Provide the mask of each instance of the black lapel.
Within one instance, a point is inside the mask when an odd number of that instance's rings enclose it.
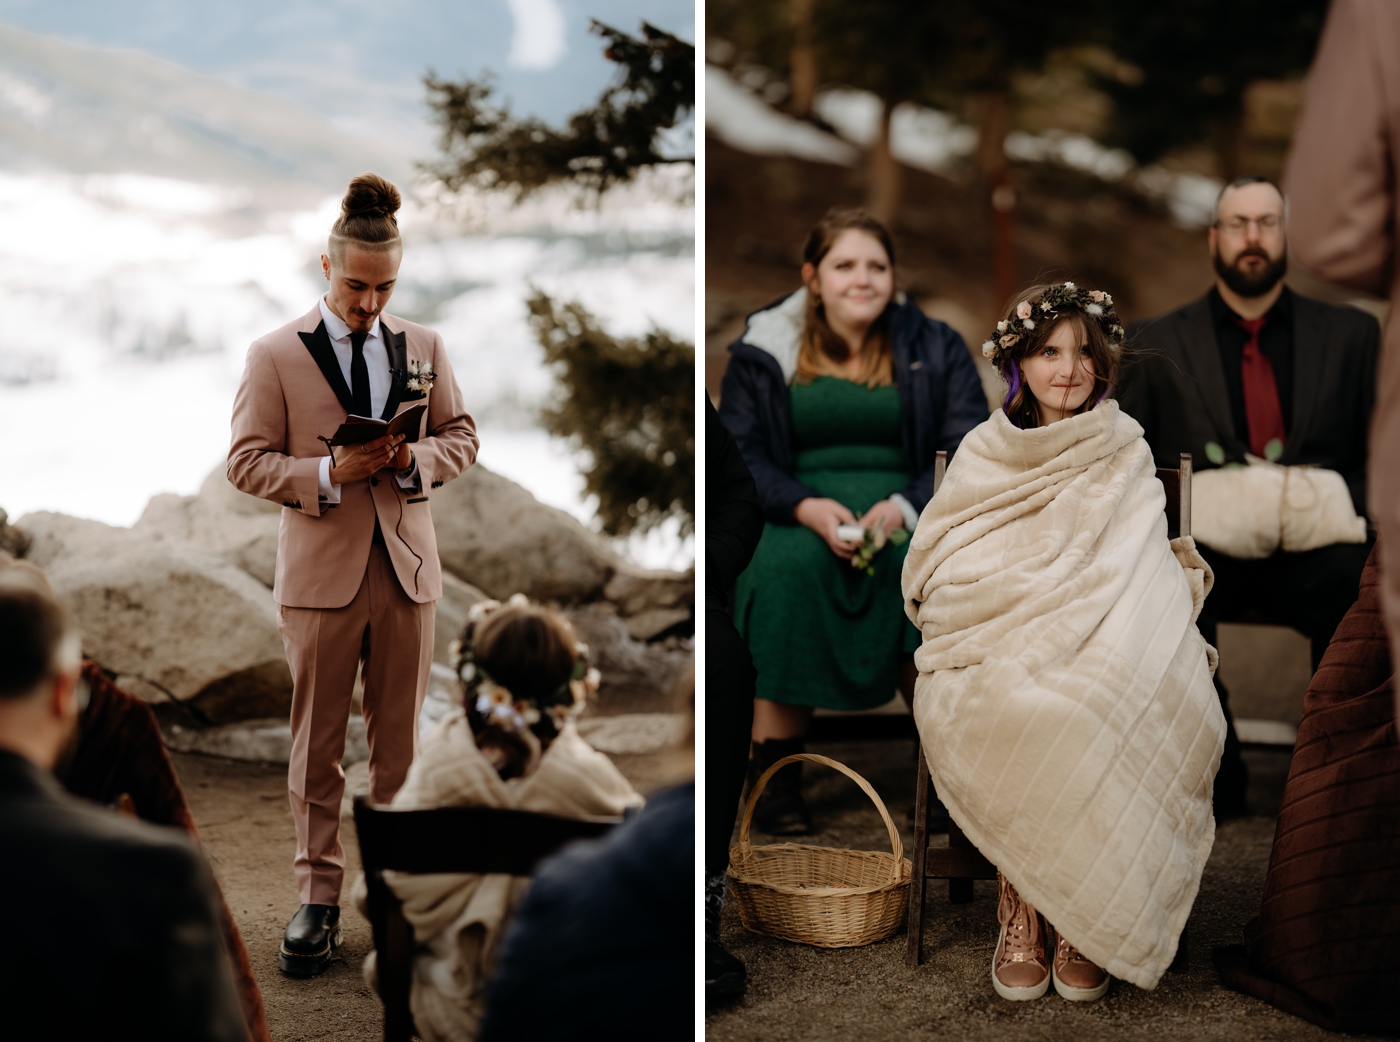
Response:
[[[1248,446],[1241,446],[1235,435],[1227,388],[1208,299],[1204,297],[1180,310],[1177,332],[1187,370],[1194,382],[1223,447],[1233,447],[1242,452]]]
[[[393,418],[400,403],[406,377],[395,373],[403,374],[407,371],[406,334],[402,332],[394,333],[386,327],[381,314],[380,321],[380,331],[384,341],[389,362],[391,381],[390,389],[381,418],[387,421]]]
[[[1286,464],[1294,462],[1309,430],[1321,389],[1324,376],[1327,335],[1324,310],[1315,303],[1294,293],[1292,297],[1293,324],[1293,417],[1284,455],[1279,461]]]
[[[312,333],[300,332],[298,333],[347,414],[353,413],[353,404],[352,395],[332,346],[323,320]]]

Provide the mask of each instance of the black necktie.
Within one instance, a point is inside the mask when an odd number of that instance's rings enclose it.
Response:
[[[350,334],[352,350],[351,375],[352,411],[355,416],[372,417],[372,411],[367,366],[363,352],[363,346],[368,332],[351,332]]]

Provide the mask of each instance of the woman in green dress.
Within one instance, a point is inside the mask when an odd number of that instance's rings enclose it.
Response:
[[[912,698],[919,633],[904,616],[900,580],[905,537],[932,493],[935,453],[955,450],[964,435],[989,416],[980,380],[963,338],[945,324],[931,319],[896,289],[893,240],[884,225],[860,211],[832,211],[811,231],[803,253],[803,288],[751,316],[744,334],[731,348],[718,411],[754,477],[767,522],[759,546],[734,591],[735,622],[752,653],[758,676],[753,722],[754,771],[761,772],[782,756],[801,751],[813,707],[855,711],[884,704],[899,690]],[[794,764],[772,779],[755,815],[759,827],[773,835],[810,832],[811,818],[800,792],[800,769]],[[872,555],[841,526],[865,527],[883,547]]]

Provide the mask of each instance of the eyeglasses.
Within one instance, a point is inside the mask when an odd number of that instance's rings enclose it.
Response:
[[[1233,234],[1244,234],[1251,224],[1257,225],[1261,234],[1278,230],[1282,222],[1281,216],[1276,214],[1269,214],[1254,218],[1239,216],[1216,221],[1215,226],[1220,229],[1228,231]]]

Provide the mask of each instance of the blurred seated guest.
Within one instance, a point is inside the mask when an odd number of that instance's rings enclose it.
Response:
[[[447,714],[423,739],[407,778],[390,805],[412,811],[451,806],[491,806],[570,816],[616,816],[644,802],[609,759],[584,742],[573,721],[600,680],[570,624],[559,615],[516,594],[506,605],[488,600],[473,606],[456,654],[464,707]],[[385,871],[385,882],[400,900],[416,944],[410,1006],[420,1036],[427,1042],[458,1042],[477,1038],[503,929],[530,880],[501,874],[412,874]],[[376,961],[373,952],[365,961],[365,979],[377,990]],[[366,891],[362,877],[355,888],[356,905],[364,912]]]
[[[249,1038],[224,946],[217,890],[199,848],[180,830],[149,825],[66,795],[50,772],[71,740],[89,694],[80,674],[80,641],[64,611],[47,591],[42,577],[11,566],[0,573],[0,860],[0,893],[7,895],[0,959],[0,1004],[6,1038],[244,1040]]]
[[[693,886],[695,822],[694,783],[692,779],[654,794],[640,813],[601,839],[575,843],[540,865],[507,932],[490,992],[482,1042],[593,1040],[689,1040],[695,1035]],[[693,758],[685,771],[693,776]]]
[[[1400,789],[1400,751],[1394,714],[1394,672],[1381,605],[1379,555],[1374,549],[1361,579],[1359,598],[1337,629],[1308,690],[1285,789],[1259,915],[1244,928],[1244,945],[1216,950],[1216,962],[1227,985],[1334,1032],[1393,1034],[1400,1031],[1400,991],[1395,988],[1391,953],[1400,947],[1400,817],[1396,813],[1396,794]]]
[[[731,348],[718,411],[753,477],[767,524],[751,562],[738,579],[733,608],[736,627],[746,642],[758,674],[753,727],[753,779],[786,755],[801,752],[813,709],[861,710],[887,703],[898,690],[912,699],[919,633],[900,612],[899,584],[907,537],[932,494],[936,452],[955,450],[964,435],[989,415],[973,359],[960,335],[896,291],[894,246],[888,229],[863,211],[835,210],[816,223],[804,245],[801,289],[749,317],[745,334]],[[779,835],[806,834],[813,822],[800,790],[800,763],[780,770],[763,792],[753,820],[762,831]],[[840,526],[859,526],[867,531],[855,539]]]
[[[152,710],[144,701],[118,688],[94,661],[83,661],[80,676],[89,693],[88,704],[79,717],[73,732],[52,771],[70,794],[124,811],[152,824],[179,827],[198,843],[198,832]],[[263,1001],[244,943],[216,880],[220,923],[249,1033],[253,1042],[271,1042]],[[23,583],[51,597],[52,590],[41,570],[26,561],[7,561],[0,555],[0,582]]]
[[[1370,545],[1365,526],[1367,438],[1374,396],[1379,327],[1372,317],[1356,309],[1325,304],[1300,296],[1286,287],[1285,202],[1278,188],[1266,179],[1247,176],[1223,188],[1207,238],[1217,280],[1204,297],[1166,315],[1131,325],[1128,338],[1136,349],[1116,395],[1123,410],[1141,424],[1159,467],[1177,467],[1181,453],[1191,452],[1195,469],[1192,533],[1216,577],[1198,624],[1208,644],[1217,644],[1217,624],[1249,617],[1293,628],[1310,639],[1315,669],[1338,623],[1354,601]],[[1228,695],[1217,678],[1217,688],[1230,725],[1216,791],[1217,809],[1227,814],[1242,810],[1247,776],[1228,708]]]
[[[707,714],[707,799],[705,833],[705,983],[707,1000],[739,996],[746,985],[745,964],[722,946],[719,935],[730,846],[750,748],[756,676],[752,658],[730,615],[729,595],[739,574],[748,564],[765,525],[754,482],[738,449],[706,396],[706,539],[705,558]]]

